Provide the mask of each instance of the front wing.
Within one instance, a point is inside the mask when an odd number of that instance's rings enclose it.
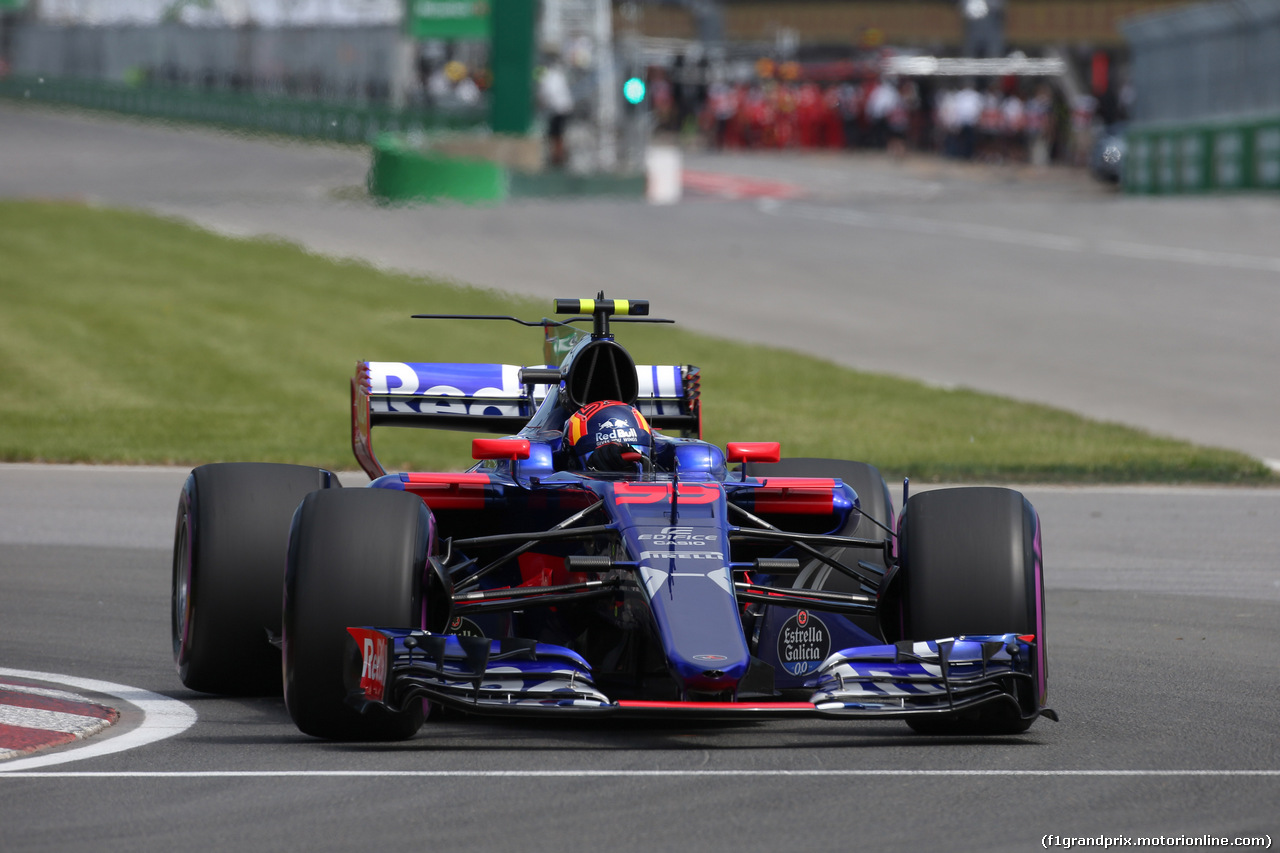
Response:
[[[593,685],[590,663],[568,648],[531,641],[434,634],[428,631],[363,627],[347,628],[359,652],[360,671],[347,673],[348,701],[362,710],[377,704],[396,711],[421,698],[474,713],[500,715],[579,714],[641,717],[650,716],[723,719],[749,717],[810,716],[888,718],[947,715],[1001,702],[1020,709],[1018,682],[1035,683],[1035,637],[1028,635],[975,635],[921,642],[850,648],[831,654],[806,685],[814,691],[807,701],[765,701],[719,702],[612,700]]]

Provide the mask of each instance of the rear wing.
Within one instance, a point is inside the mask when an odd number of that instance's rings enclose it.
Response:
[[[377,426],[402,426],[509,435],[519,432],[528,422],[553,386],[558,386],[562,378],[560,367],[493,364],[417,362],[363,362],[358,362],[351,382],[352,448],[361,468],[373,478],[386,473],[372,451],[371,428]],[[635,405],[654,428],[697,437],[701,436],[700,373],[696,366],[638,365],[635,370],[639,389]]]

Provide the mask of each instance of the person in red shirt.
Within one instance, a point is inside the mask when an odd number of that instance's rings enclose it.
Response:
[[[818,146],[820,138],[822,100],[817,85],[811,82],[800,84],[796,98],[795,116],[798,144],[803,148],[814,148]]]

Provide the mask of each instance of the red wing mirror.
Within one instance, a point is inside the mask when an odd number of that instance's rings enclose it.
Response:
[[[727,446],[727,458],[729,462],[754,462],[775,463],[780,460],[780,442],[729,442]]]
[[[476,460],[509,460],[513,461],[528,459],[530,455],[530,442],[526,439],[474,439],[472,445],[472,457]]]

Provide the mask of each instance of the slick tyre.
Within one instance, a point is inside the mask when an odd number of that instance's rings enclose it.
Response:
[[[408,709],[395,714],[377,706],[362,714],[346,702],[352,675],[360,673],[361,657],[346,628],[368,626],[399,628],[422,628],[424,601],[423,581],[434,526],[429,512],[419,497],[397,491],[368,488],[310,494],[299,507],[291,531],[285,583],[284,620],[284,685],[286,705],[295,724],[306,734],[332,740],[402,741],[420,729],[425,717],[422,701],[413,702]]]
[[[870,539],[884,539],[894,527],[893,508],[886,482],[876,467],[862,462],[830,459],[800,457],[783,459],[776,463],[748,463],[747,472],[750,476],[837,478],[853,488],[858,495],[861,512],[857,520],[838,531],[838,535]],[[798,588],[853,593],[863,592],[856,580],[818,560],[809,560],[803,565],[794,585]],[[846,565],[855,565],[860,561],[874,565],[882,575],[887,569],[884,552],[865,549],[824,548],[823,551]]]
[[[908,719],[912,729],[929,734],[1009,734],[1027,730],[1045,698],[1046,655],[1039,519],[1033,507],[1019,492],[1001,488],[960,488],[925,492],[912,497],[904,509],[901,525],[902,637],[914,641],[932,640],[966,634],[1034,634],[1036,645],[1036,683],[1017,682],[1018,704],[989,705],[963,716]]]
[[[227,463],[198,466],[188,477],[179,498],[172,567],[171,630],[174,657],[182,683],[190,689],[211,693],[239,695],[279,695],[282,685],[280,654],[270,641],[281,633],[282,590],[291,518],[300,501],[310,492],[341,485],[329,471],[301,466],[258,463]]]

